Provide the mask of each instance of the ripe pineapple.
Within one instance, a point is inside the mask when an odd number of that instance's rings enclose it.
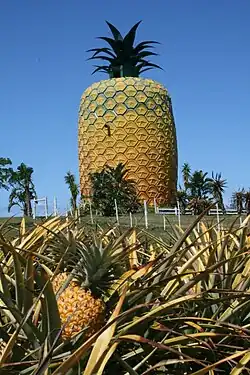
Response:
[[[161,84],[152,80],[138,77],[141,72],[158,66],[149,62],[144,58],[156,54],[147,50],[154,41],[146,41],[133,46],[138,22],[124,38],[114,26],[108,23],[115,39],[105,38],[112,48],[97,48],[90,50],[94,52],[93,59],[104,59],[109,62],[109,66],[97,66],[96,71],[103,71],[109,74],[110,79],[95,83],[86,90],[81,99],[79,114],[79,158],[81,194],[89,196],[91,191],[89,173],[103,169],[106,163],[113,167],[121,162],[126,164],[126,169],[130,170],[128,177],[136,182],[138,192],[141,199],[146,199],[150,204],[156,198],[158,203],[166,204],[174,201],[176,192],[177,170],[177,151],[176,134],[171,102],[168,92]]]
[[[101,299],[93,296],[90,290],[85,290],[77,281],[71,281],[67,288],[60,294],[58,300],[57,300],[59,312],[62,324],[66,324],[62,335],[64,339],[70,339],[86,327],[86,332],[85,336],[86,338],[90,336],[100,329],[104,322],[105,305]],[[54,293],[56,293],[68,278],[67,273],[62,273],[57,275],[53,282]]]
[[[105,238],[93,238],[89,237],[87,242],[76,242],[76,244],[68,254],[68,257],[64,257],[61,266],[61,272],[56,276],[52,282],[53,288],[55,293],[59,292],[57,296],[57,302],[62,325],[66,323],[63,333],[63,338],[68,340],[84,329],[86,329],[84,334],[86,339],[101,328],[104,324],[106,312],[108,313],[104,301],[105,297],[115,281],[118,279],[123,272],[123,261],[127,256],[128,249],[124,249],[123,244],[118,241],[114,242],[110,238],[107,243]],[[63,248],[57,250],[53,257],[56,263],[62,260]],[[60,291],[61,286],[64,286]]]

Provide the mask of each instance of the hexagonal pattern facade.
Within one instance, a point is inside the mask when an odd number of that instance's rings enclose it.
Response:
[[[101,81],[93,84],[84,93],[81,99],[79,114],[79,128],[78,132],[80,180],[81,194],[89,196],[91,192],[89,173],[100,170],[107,164],[114,166],[120,162],[125,163],[130,172],[127,177],[135,180],[140,199],[146,199],[151,205],[155,198],[159,204],[168,204],[172,202],[176,192],[177,170],[177,148],[176,133],[170,98],[166,89],[160,84],[152,80],[141,78],[125,77]]]

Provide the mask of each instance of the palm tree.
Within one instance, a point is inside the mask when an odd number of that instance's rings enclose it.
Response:
[[[128,169],[126,169],[124,164],[120,163],[115,167],[107,166],[100,172],[96,172],[91,174],[91,178],[93,195],[93,203],[96,209],[104,216],[113,216],[115,213],[115,207],[114,203],[115,199],[121,213],[130,212],[136,212],[140,205],[138,200],[134,181],[127,178]]]
[[[232,200],[233,206],[237,210],[238,214],[242,214],[244,208],[245,198],[245,190],[243,187],[242,189],[237,191],[233,192],[232,196]]]
[[[73,212],[75,213],[77,208],[77,199],[79,192],[79,187],[77,183],[76,184],[76,179],[74,175],[69,171],[68,171],[64,178],[66,184],[67,184],[70,191],[71,197],[70,201]]]
[[[11,159],[7,158],[0,157],[0,189],[4,189],[8,190],[9,188],[9,186],[8,181],[10,177],[13,169],[8,166],[12,164]]]
[[[32,212],[31,201],[37,197],[34,184],[32,180],[33,168],[26,166],[23,162],[18,166],[16,171],[12,171],[9,180],[10,185],[12,188],[9,198],[8,212],[14,205],[18,205],[23,211],[24,216],[31,216]]]
[[[249,215],[250,213],[250,191],[246,191],[248,192],[245,192],[245,207],[247,215]]]
[[[217,201],[220,209],[221,208],[225,213],[225,208],[223,200],[223,194],[227,186],[227,182],[226,179],[222,179],[221,174],[222,173],[218,173],[214,174],[212,171],[212,178],[209,179],[210,192],[212,195],[215,201]]]
[[[188,186],[189,188],[189,183],[191,175],[191,168],[189,164],[188,163],[184,163],[182,167],[182,174],[184,186],[184,187],[187,192]]]
[[[210,179],[207,177],[208,173],[206,172],[204,173],[201,169],[200,171],[196,170],[190,177],[188,187],[190,191],[190,195],[193,197],[197,197],[198,198],[207,199],[210,192]]]
[[[190,193],[189,196],[189,208],[194,210],[194,214],[198,214],[202,212],[208,205],[210,201],[209,197],[210,189],[210,181],[208,177],[207,176],[208,172],[204,173],[201,169],[200,171],[196,170],[189,178],[188,189]]]
[[[189,202],[189,197],[187,191],[188,190],[183,190],[180,186],[176,193],[176,198],[179,203],[181,214],[185,215],[184,214]]]

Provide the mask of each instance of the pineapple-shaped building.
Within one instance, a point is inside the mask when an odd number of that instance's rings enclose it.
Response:
[[[97,65],[94,72],[101,71],[109,75],[109,79],[98,82],[86,89],[81,99],[79,114],[79,162],[81,194],[87,196],[91,195],[90,173],[102,170],[106,164],[114,167],[120,162],[124,163],[129,172],[128,177],[136,182],[137,191],[141,200],[147,200],[150,205],[156,199],[159,204],[171,204],[175,199],[177,175],[177,147],[175,126],[170,96],[165,88],[158,82],[140,77],[143,72],[159,66],[148,61],[149,57],[157,54],[149,50],[155,42],[151,41],[144,41],[134,47],[135,35],[139,22],[134,26],[124,38],[114,26],[108,23],[114,38],[103,37],[99,38],[108,43],[108,47],[92,49],[93,55],[90,59],[99,59],[105,61],[108,65]]]

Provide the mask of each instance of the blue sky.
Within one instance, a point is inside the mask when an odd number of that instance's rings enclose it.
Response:
[[[250,109],[250,0],[244,0],[129,0],[122,2],[113,0],[87,2],[82,0],[2,0],[0,6],[0,48],[1,52],[0,67],[0,156],[12,158],[14,167],[23,162],[35,168],[34,179],[39,197],[48,196],[49,202],[57,195],[60,210],[64,210],[69,196],[64,180],[65,173],[70,170],[78,176],[77,137],[77,115],[81,93],[92,83],[106,77],[100,74],[91,75],[91,62],[87,62],[87,49],[102,45],[94,37],[108,35],[105,19],[113,23],[124,33],[139,20],[143,20],[138,32],[138,40],[153,39],[162,43],[158,48],[159,56],[153,60],[163,67],[164,71],[150,71],[146,76],[161,82],[167,87],[172,97],[178,136],[179,166],[188,161],[194,169],[219,172],[228,180],[227,198],[237,188],[250,187],[249,169]],[[7,213],[8,195],[0,190],[0,216]]]

